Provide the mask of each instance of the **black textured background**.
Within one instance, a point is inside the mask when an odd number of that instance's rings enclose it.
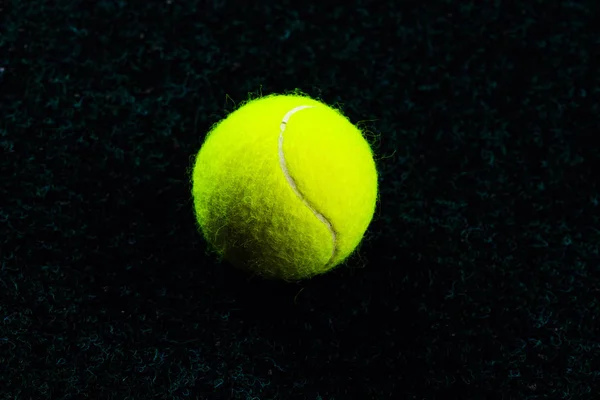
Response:
[[[258,2],[215,0],[124,1],[0,1],[0,399],[240,399],[244,400],[447,399],[597,399],[600,377],[599,294],[600,198],[597,170],[600,101],[598,10],[597,1],[438,1]],[[345,268],[305,282],[289,284],[252,279],[210,256],[196,229],[192,212],[188,170],[208,128],[250,96],[298,90],[343,108],[352,121],[364,126],[377,153],[381,192],[380,204],[361,251]]]

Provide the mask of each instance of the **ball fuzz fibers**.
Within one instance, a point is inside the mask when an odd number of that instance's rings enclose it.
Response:
[[[192,176],[194,206],[198,224],[207,242],[224,258],[236,266],[267,278],[298,280],[327,272],[344,261],[359,244],[373,216],[377,198],[377,172],[371,148],[359,129],[337,110],[321,102],[302,95],[272,95],[249,101],[212,127],[195,160]]]

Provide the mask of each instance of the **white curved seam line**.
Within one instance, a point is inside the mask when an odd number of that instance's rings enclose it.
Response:
[[[280,166],[287,181],[292,189],[304,204],[327,228],[330,232],[332,237],[333,247],[332,253],[330,261],[333,259],[336,251],[336,243],[337,237],[332,225],[323,214],[322,214],[313,207],[300,192],[295,181],[288,170],[284,152],[283,149],[284,133],[287,125],[292,115],[301,110],[315,107],[313,106],[303,105],[305,106],[299,106],[294,108],[285,114],[280,125],[280,131],[278,149]]]

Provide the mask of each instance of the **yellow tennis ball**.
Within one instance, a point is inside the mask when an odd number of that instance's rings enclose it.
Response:
[[[326,272],[344,261],[358,246],[373,216],[377,198],[377,172],[371,148],[359,129],[337,110],[309,97],[298,95],[272,95],[253,100],[243,105],[213,127],[199,151],[192,172],[193,199],[198,224],[207,242],[224,258],[236,266],[267,278],[298,280]]]

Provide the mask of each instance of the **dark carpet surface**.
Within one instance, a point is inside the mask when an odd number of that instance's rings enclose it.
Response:
[[[600,4],[590,1],[439,1],[259,2],[212,0],[125,1],[7,0],[0,5],[0,399],[240,399],[244,400],[449,399],[599,399],[600,382],[600,279],[599,102]],[[188,171],[208,129],[249,97],[297,90],[342,108],[349,118],[363,128],[376,153],[380,179],[380,196],[376,216],[359,251],[339,270],[298,283],[269,282],[234,269],[211,254],[195,226]]]

